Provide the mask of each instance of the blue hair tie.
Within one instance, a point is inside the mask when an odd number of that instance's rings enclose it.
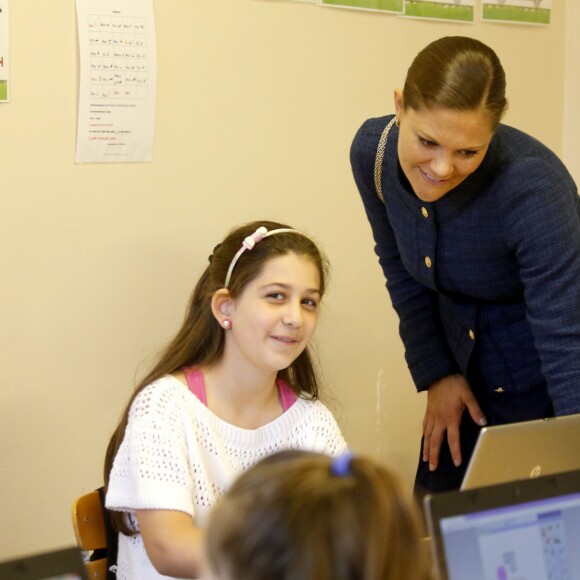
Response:
[[[340,477],[344,477],[352,474],[350,467],[350,465],[355,455],[351,452],[347,452],[343,454],[334,458],[331,464],[331,473],[336,476]]]

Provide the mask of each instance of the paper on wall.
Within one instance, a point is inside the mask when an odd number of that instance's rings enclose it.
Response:
[[[8,72],[9,68],[9,31],[8,8],[8,0],[0,0],[0,102],[8,102],[9,98],[8,85],[9,76]]]
[[[152,160],[156,101],[156,45],[153,0],[76,0],[77,19],[80,59],[79,100],[76,153],[76,162],[140,162]]]

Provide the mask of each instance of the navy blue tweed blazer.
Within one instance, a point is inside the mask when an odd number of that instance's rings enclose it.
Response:
[[[432,382],[459,371],[472,383],[477,382],[488,403],[506,407],[505,421],[580,412],[580,198],[571,176],[556,155],[531,136],[503,124],[498,127],[481,166],[461,184],[434,203],[423,202],[414,195],[397,162],[398,129],[394,125],[388,136],[382,175],[383,204],[377,196],[374,183],[374,165],[379,137],[391,116],[367,120],[358,131],[351,148],[352,169],[375,239],[375,250],[387,281],[386,285],[400,322],[400,334],[405,346],[407,363],[418,390],[425,390]],[[516,402],[524,406],[524,413],[510,419],[509,408]]]

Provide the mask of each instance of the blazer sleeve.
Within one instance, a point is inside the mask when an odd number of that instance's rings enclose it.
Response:
[[[510,174],[501,197],[502,205],[503,226],[508,242],[516,256],[523,285],[528,319],[531,326],[550,396],[557,415],[580,413],[580,200],[574,182],[560,162],[529,158],[522,161]],[[529,184],[525,189],[520,184]]]
[[[351,146],[350,157],[354,179],[363,202],[375,243],[375,249],[386,280],[386,284],[393,306],[399,317],[399,331],[405,347],[405,357],[417,390],[426,390],[434,381],[460,371],[445,338],[441,327],[437,304],[437,294],[411,277],[402,263],[397,245],[397,241],[389,220],[385,205],[377,196],[374,181],[374,166],[378,141],[386,123],[390,118],[373,119],[364,123],[357,133]],[[388,204],[388,192],[384,192]]]

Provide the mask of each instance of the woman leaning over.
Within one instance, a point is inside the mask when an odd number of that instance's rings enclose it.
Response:
[[[495,51],[479,41],[465,37],[444,37],[428,45],[413,59],[403,90],[394,90],[395,115],[367,120],[358,131],[351,149],[352,170],[369,220],[390,298],[398,315],[408,365],[418,391],[428,391],[421,454],[416,482],[417,493],[458,488],[481,426],[580,412],[580,201],[573,180],[557,156],[535,138],[499,122],[507,109],[505,73]]]

